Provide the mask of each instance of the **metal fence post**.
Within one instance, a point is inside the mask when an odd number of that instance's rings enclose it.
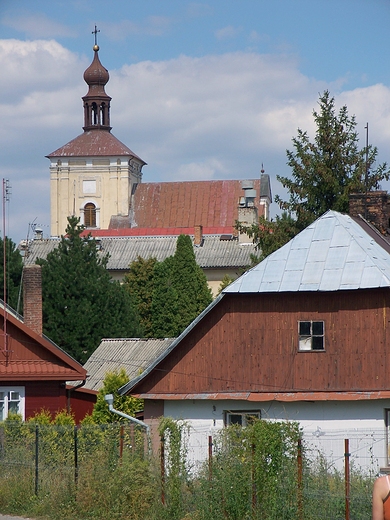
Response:
[[[165,502],[165,462],[164,441],[164,437],[165,436],[161,435],[160,442],[160,457],[161,457],[160,461],[161,473],[161,501],[164,506]]]
[[[303,476],[302,453],[302,440],[298,439],[297,461],[298,471],[298,516],[299,520],[303,520]]]
[[[39,471],[39,428],[38,424],[36,424],[35,429],[35,495],[38,495],[38,491]]]
[[[75,484],[77,487],[78,481],[78,429],[76,425],[74,427],[74,471],[75,469],[74,478]]]
[[[344,439],[345,451],[344,456],[345,458],[345,520],[350,520],[350,466],[349,439]]]

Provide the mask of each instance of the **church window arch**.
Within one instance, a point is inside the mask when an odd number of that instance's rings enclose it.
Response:
[[[84,223],[85,227],[89,228],[92,227],[96,227],[96,205],[90,202],[84,205]]]

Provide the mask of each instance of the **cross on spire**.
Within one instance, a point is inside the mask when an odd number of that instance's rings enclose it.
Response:
[[[99,30],[98,30],[96,25],[95,23],[95,28],[93,32],[92,30],[92,34],[94,34],[95,47],[96,45],[97,47],[97,33],[101,31]]]

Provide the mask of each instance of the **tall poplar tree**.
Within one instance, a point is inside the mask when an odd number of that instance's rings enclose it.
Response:
[[[13,309],[18,310],[19,294],[22,280],[23,260],[21,255],[14,242],[10,238],[6,237],[5,248],[6,260],[5,264],[6,280],[6,298],[7,302]],[[4,241],[0,237],[0,297],[4,302]]]
[[[131,295],[119,283],[112,280],[106,268],[108,256],[100,253],[94,238],[81,236],[83,229],[77,217],[69,217],[65,236],[62,236],[58,247],[48,255],[46,259],[37,261],[42,267],[43,325],[44,333],[82,364],[98,346],[102,338],[134,337],[141,334],[138,317]]]

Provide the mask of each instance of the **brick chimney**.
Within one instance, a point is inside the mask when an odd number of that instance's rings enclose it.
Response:
[[[377,228],[380,232],[385,233],[389,227],[389,206],[388,195],[386,191],[375,191],[366,193],[355,193],[349,195],[349,214],[352,216],[356,216],[360,215]]]
[[[203,226],[201,225],[195,225],[194,228],[194,245],[199,247],[200,246],[202,245],[203,239]]]
[[[23,304],[24,324],[38,334],[42,336],[42,283],[41,266],[37,265],[30,265],[23,268]]]

